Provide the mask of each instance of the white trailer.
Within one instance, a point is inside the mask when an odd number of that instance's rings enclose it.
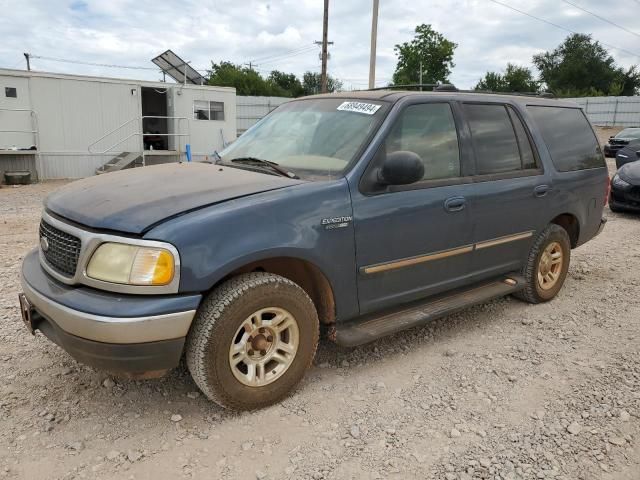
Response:
[[[186,160],[187,144],[190,148],[193,161],[204,160],[236,138],[236,97],[234,88],[195,85],[83,76],[16,70],[0,69],[0,172],[11,170],[30,170],[33,177],[42,179],[87,177],[101,171],[123,167]]]

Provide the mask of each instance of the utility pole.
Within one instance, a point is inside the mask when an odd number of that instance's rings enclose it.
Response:
[[[30,65],[30,54],[25,52],[24,54],[26,61],[27,66],[27,70],[29,71],[31,70]]]
[[[423,75],[423,71],[422,60],[420,61],[419,72],[419,77],[420,91],[422,91]]]
[[[324,0],[323,28],[322,49],[322,56],[321,79],[321,93],[326,93],[328,89],[327,86],[327,67],[328,45],[328,22],[329,0]]]
[[[369,89],[373,89],[375,86],[375,76],[376,60],[377,38],[378,9],[379,5],[379,0],[373,0],[372,24],[371,31],[370,63],[369,76]]]

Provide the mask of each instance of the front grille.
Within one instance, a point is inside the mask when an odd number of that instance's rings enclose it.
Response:
[[[41,250],[48,264],[56,270],[72,278],[75,274],[81,247],[81,243],[80,239],[56,228],[42,220],[40,224],[40,228]],[[42,247],[46,242],[47,248]]]

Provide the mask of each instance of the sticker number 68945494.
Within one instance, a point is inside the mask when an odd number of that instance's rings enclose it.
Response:
[[[338,106],[336,110],[342,111],[346,111],[365,114],[368,115],[372,115],[382,106],[375,104],[361,102],[347,101]]]

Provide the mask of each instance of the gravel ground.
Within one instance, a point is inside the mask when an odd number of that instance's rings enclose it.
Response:
[[[506,297],[360,348],[343,349],[326,342],[322,343],[315,364],[298,391],[280,404],[254,413],[236,414],[221,410],[200,395],[183,366],[161,380],[133,381],[115,379],[77,363],[40,335],[32,337],[20,323],[17,302],[20,260],[35,245],[42,198],[62,182],[0,189],[0,478],[49,479],[93,478],[98,479],[218,478],[231,479],[471,479],[640,479],[640,218],[606,212],[609,222],[602,235],[574,252],[566,285],[554,302],[534,307]],[[606,129],[603,138],[615,132]]]

